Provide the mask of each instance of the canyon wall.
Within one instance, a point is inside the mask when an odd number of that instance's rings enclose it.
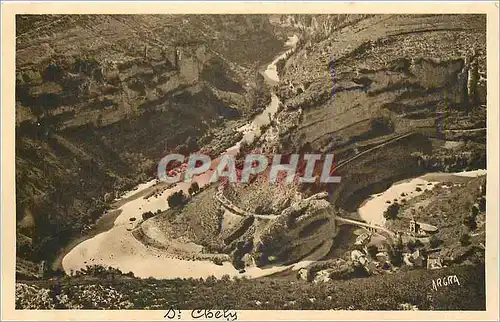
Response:
[[[51,259],[61,245],[87,228],[99,217],[117,192],[128,189],[154,175],[157,161],[168,151],[179,150],[185,153],[206,146],[210,149],[213,139],[230,145],[237,136],[225,122],[250,117],[270,99],[269,89],[264,87],[257,66],[271,60],[282,47],[283,40],[277,38],[267,16],[255,15],[18,15],[16,23],[16,211],[19,240],[32,240],[31,246],[19,248],[19,255],[32,260]]]

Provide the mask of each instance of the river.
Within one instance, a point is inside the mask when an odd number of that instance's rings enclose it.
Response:
[[[226,274],[233,276],[246,276],[252,278],[275,273],[288,268],[280,266],[263,269],[255,267],[249,268],[244,274],[240,274],[229,262],[225,262],[221,266],[207,260],[185,260],[176,258],[162,250],[146,246],[135,238],[131,231],[140,221],[141,214],[148,211],[155,212],[159,210],[164,211],[168,209],[167,197],[177,191],[181,190],[187,191],[191,183],[181,182],[172,188],[164,190],[161,194],[144,199],[145,192],[149,192],[158,187],[155,179],[138,186],[135,190],[125,193],[120,199],[120,207],[112,212],[116,217],[113,224],[106,227],[106,231],[101,232],[94,236],[86,236],[78,240],[62,259],[62,266],[65,272],[70,274],[90,265],[97,264],[117,268],[124,272],[133,272],[135,276],[145,278],[149,277],[162,278],[205,278],[211,275],[219,278]],[[245,140],[251,140],[259,134],[260,126],[269,123],[269,115],[274,116],[280,103],[278,97],[272,92],[271,101],[262,113],[258,115],[248,124],[238,129],[244,133],[242,140],[227,150],[225,154],[234,155],[239,151],[240,143]],[[286,55],[288,51],[293,49],[298,40],[297,35],[289,38],[285,45],[289,49],[276,57],[263,72],[265,79],[272,88],[279,80],[275,64]],[[208,184],[213,172],[209,170],[193,179],[201,186]]]

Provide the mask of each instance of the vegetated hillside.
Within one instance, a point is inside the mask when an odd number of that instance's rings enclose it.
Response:
[[[404,231],[408,226],[409,222],[413,217],[416,221],[438,226],[438,231],[432,238],[433,247],[439,247],[440,253],[448,264],[479,261],[484,262],[484,256],[486,241],[486,176],[476,178],[452,178],[439,184],[432,190],[428,190],[424,187],[418,189],[426,189],[423,194],[406,202],[402,203],[398,214],[395,219],[387,221],[387,227],[394,231]]]
[[[18,255],[31,260],[51,259],[59,248],[99,217],[108,203],[115,197],[114,192],[126,189],[154,174],[156,163],[165,152],[176,149],[184,153],[204,146],[218,150],[230,145],[237,137],[225,121],[245,118],[263,108],[270,97],[270,93],[258,71],[259,65],[270,60],[282,48],[283,40],[277,38],[267,16],[234,15],[18,15],[16,25],[16,188],[18,232]]]
[[[202,307],[214,309],[249,310],[267,309],[282,310],[397,310],[408,309],[433,310],[485,310],[485,275],[484,265],[448,267],[440,270],[416,270],[349,280],[314,284],[299,280],[297,281],[266,278],[254,280],[238,279],[234,280],[209,278],[205,280],[185,279],[172,280],[139,279],[100,267],[90,268],[85,276],[57,278],[51,280],[18,282],[16,286],[16,309],[172,309],[190,309]],[[433,289],[433,281],[455,275],[459,282]]]
[[[221,233],[221,223],[220,221],[223,211],[215,199],[216,185],[208,186],[191,198],[187,204],[182,207],[172,208],[149,219],[143,222],[134,233],[135,237],[144,243],[164,249],[167,253],[178,255],[182,258],[199,257],[203,257],[197,249],[191,250],[183,244],[191,242],[204,247],[204,253],[215,253],[222,252],[223,244]],[[180,245],[185,246],[178,251],[176,249]]]
[[[486,17],[479,15],[370,15],[353,18],[337,29],[328,27],[333,19],[311,20],[304,30],[298,48],[281,66],[280,89],[279,94],[285,106],[283,113],[278,117],[281,141],[278,148],[283,151],[296,151],[307,146],[314,151],[334,151],[337,164],[356,156],[361,155],[338,173],[343,176],[343,183],[332,185],[336,195],[345,197],[336,204],[342,205],[348,196],[372,191],[367,186],[386,180],[390,181],[431,170],[457,171],[463,169],[485,167],[486,142],[485,138],[486,110]],[[445,140],[470,142],[452,155],[444,147]],[[418,151],[425,158],[433,160],[425,165],[417,162]],[[410,132],[419,134],[400,140],[397,139]],[[382,145],[392,138],[394,143]],[[361,154],[372,149],[375,153]],[[410,174],[404,173],[413,167]],[[372,148],[383,146],[380,150]]]

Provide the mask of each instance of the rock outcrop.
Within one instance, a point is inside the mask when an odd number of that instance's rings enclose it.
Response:
[[[315,250],[325,242],[334,238],[336,234],[335,214],[332,207],[328,201],[322,200],[311,199],[296,202],[289,207],[282,211],[280,215],[270,221],[267,225],[256,237],[254,241],[255,248],[253,252],[259,266],[272,262],[285,262],[290,263],[295,262],[303,258]]]
[[[335,154],[335,163],[340,163],[406,133],[416,133],[406,139],[362,157],[336,173],[342,177],[342,183],[332,185],[332,200],[338,206],[345,206],[352,209],[369,194],[384,188],[393,181],[416,175],[431,168],[409,156],[414,152],[432,156],[442,154],[453,157],[442,145],[445,140],[473,140],[477,146],[470,148],[478,162],[445,161],[464,170],[468,167],[480,167],[485,159],[486,81],[486,16],[472,15],[371,15],[338,17],[339,28],[331,27],[336,18],[332,16],[283,18],[284,23],[292,21],[305,31],[295,51],[281,68],[279,95],[285,107],[278,119],[280,126],[280,153],[297,151],[307,146],[312,150]]]

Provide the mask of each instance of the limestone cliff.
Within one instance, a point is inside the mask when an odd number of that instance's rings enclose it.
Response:
[[[360,16],[332,15],[317,17],[294,17],[294,22],[303,32],[298,48],[281,67],[279,94],[286,108],[276,121],[280,126],[280,142],[277,147],[281,151],[295,151],[305,148],[314,151],[336,153],[336,164],[352,159],[349,165],[341,170],[342,182],[331,187],[340,205],[355,195],[361,196],[373,190],[368,187],[384,181],[380,188],[394,180],[414,175],[420,171],[429,170],[424,166],[420,167],[410,154],[418,152],[424,155],[451,153],[445,147],[445,142],[450,140],[473,142],[455,153],[471,152],[476,158],[464,166],[483,167],[485,158],[486,86],[486,18],[480,15],[366,15]],[[420,134],[398,141],[399,137],[412,132]],[[394,144],[384,144],[395,139]],[[343,23],[332,23],[337,19]]]
[[[269,90],[263,87],[258,65],[269,61],[281,49],[283,42],[277,38],[267,16],[237,15],[18,15],[16,23],[16,181],[17,215],[20,233],[33,238],[33,250],[19,254],[32,259],[51,258],[60,246],[99,217],[111,198],[103,198],[106,193],[129,189],[153,175],[156,163],[165,152],[177,149],[187,152],[204,146],[218,150],[238,139],[233,130],[225,125],[227,121],[245,118],[263,107],[266,97],[270,99]]]
[[[324,243],[332,240],[336,236],[335,214],[331,205],[325,200],[308,199],[296,202],[284,210],[275,218],[271,219],[267,225],[262,231],[258,232],[254,238],[254,246],[253,254],[257,261],[258,265],[262,265],[275,262],[284,263],[293,263],[303,258],[314,251]]]

